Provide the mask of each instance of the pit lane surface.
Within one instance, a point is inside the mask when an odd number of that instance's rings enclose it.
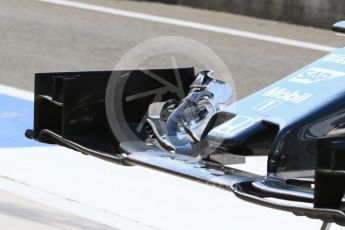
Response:
[[[56,147],[48,149],[44,146],[8,146],[11,141],[16,142],[25,127],[20,127],[16,135],[4,135],[9,139],[0,143],[0,172],[1,178],[0,189],[9,190],[17,195],[4,192],[0,193],[1,229],[20,229],[14,225],[10,227],[6,223],[24,224],[28,230],[36,225],[55,226],[52,217],[55,210],[45,205],[61,209],[61,229],[79,228],[68,221],[90,224],[85,228],[96,229],[118,228],[129,229],[176,229],[180,228],[199,229],[208,229],[213,226],[219,229],[227,229],[231,226],[246,228],[263,227],[270,229],[288,229],[301,226],[305,229],[314,229],[320,227],[320,222],[252,205],[235,199],[232,194],[140,168],[124,168],[81,155],[65,149]],[[243,97],[266,85],[279,79],[318,58],[326,54],[326,51],[283,45],[276,43],[172,25],[40,2],[32,0],[0,0],[0,30],[1,34],[0,47],[0,83],[29,91],[33,91],[33,76],[35,72],[46,71],[61,71],[113,69],[119,59],[134,46],[148,39],[163,36],[177,36],[189,38],[200,42],[213,50],[226,64],[232,74],[238,96]],[[80,2],[124,10],[207,24],[222,27],[291,39],[333,47],[341,47],[345,41],[328,31],[261,20],[228,14],[199,10],[183,7],[149,3],[145,2],[88,0]],[[30,216],[38,204],[32,201],[16,202],[21,199],[18,195],[43,203],[46,216],[39,216],[28,222],[26,216]],[[173,66],[170,58],[156,57],[146,61],[143,65],[152,68]],[[199,65],[196,60],[176,55],[176,65],[181,66]],[[5,202],[18,204],[22,215],[14,217],[9,214],[14,208]],[[4,106],[13,103],[6,99],[0,106],[0,111],[15,112],[13,108]],[[69,213],[84,216],[81,220]],[[31,126],[29,118],[23,125]],[[28,110],[32,109],[32,104],[28,103]],[[18,139],[18,144],[25,141]],[[57,199],[61,196],[68,199]],[[50,194],[49,198],[44,196]]]
[[[0,223],[1,229],[7,230],[14,229],[24,229],[47,230],[69,229],[72,230],[94,229],[101,230],[106,229],[110,230],[115,228],[109,226],[103,225],[96,222],[60,211],[25,198],[13,194],[5,191],[0,190],[0,195],[1,199],[0,204]]]

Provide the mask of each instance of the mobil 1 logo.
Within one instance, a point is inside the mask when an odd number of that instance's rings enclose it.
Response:
[[[300,104],[301,103],[305,101],[309,98],[312,97],[312,94],[308,93],[301,92],[297,90],[292,91],[286,88],[279,87],[275,87],[263,93],[262,96],[269,98],[257,104],[250,109],[252,109],[256,111],[263,112],[267,112],[275,108],[284,103]]]

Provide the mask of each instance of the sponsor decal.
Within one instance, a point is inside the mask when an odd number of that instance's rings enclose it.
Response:
[[[234,131],[239,131],[247,128],[253,124],[255,123],[254,119],[249,117],[239,115],[213,129],[214,132],[218,135],[225,135],[230,133]]]
[[[324,62],[328,62],[340,64],[345,64],[345,55],[335,54],[331,54],[333,55],[328,56],[324,59],[323,60]]]
[[[311,67],[305,71],[294,76],[287,81],[300,83],[303,84],[309,84],[318,82],[332,79],[345,76],[345,73],[343,72],[333,70],[322,68]]]
[[[272,99],[268,99],[258,104],[251,108],[253,109],[253,110],[261,112],[266,112],[278,106],[284,102]]]
[[[276,87],[264,93],[263,96],[272,98],[277,100],[295,103],[300,103],[304,101],[312,96],[312,94],[308,93],[302,93],[298,91],[291,91],[285,88]]]

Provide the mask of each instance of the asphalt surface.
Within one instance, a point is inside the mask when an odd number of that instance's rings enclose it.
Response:
[[[201,43],[213,50],[223,61],[231,72],[237,93],[240,98],[245,96],[281,78],[327,53],[324,52],[276,44],[268,42],[191,29],[100,13],[54,5],[30,0],[0,0],[0,84],[11,86],[32,91],[34,86],[34,73],[40,72],[113,69],[117,62],[133,47],[149,39],[165,36],[178,36],[192,39]],[[236,15],[193,9],[185,7],[144,2],[93,0],[83,1],[84,2],[133,11],[192,21],[304,41],[318,43],[324,45],[339,47],[345,43],[343,38],[335,36],[330,31],[250,18]],[[7,229],[37,229],[108,229],[109,227],[55,210],[0,190],[0,229]],[[197,56],[187,56],[171,52],[151,57],[137,64],[149,68],[158,68],[175,66],[171,59],[172,55],[178,66],[195,66],[200,70],[207,67],[201,63]],[[230,76],[221,76],[225,73],[217,73],[225,80]]]
[[[53,5],[30,0],[0,0],[0,30],[1,34],[0,47],[0,68],[1,72],[0,83],[25,89],[33,90],[33,77],[35,72],[50,71],[94,70],[113,69],[119,59],[133,47],[148,39],[163,36],[180,36],[193,39],[202,43],[214,51],[228,67],[231,72],[239,97],[243,97],[260,88],[283,77],[299,68],[324,55],[323,52],[293,47],[255,40],[242,38],[151,22]],[[87,0],[82,2],[92,3],[134,11],[182,19],[243,30],[339,47],[343,44],[343,39],[327,30],[309,28],[221,13],[175,6],[143,2]],[[162,57],[152,57],[142,65],[148,68],[159,68],[172,66],[171,59]],[[198,61],[187,58],[177,56],[177,66],[198,66]],[[206,65],[199,68],[208,68]]]

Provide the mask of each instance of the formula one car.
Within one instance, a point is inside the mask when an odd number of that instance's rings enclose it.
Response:
[[[253,203],[325,221],[324,228],[330,223],[336,223],[345,227],[345,48],[341,48],[327,55],[281,80],[237,102],[231,103],[232,87],[225,82],[215,79],[213,71],[203,71],[195,75],[193,68],[159,69],[82,72],[38,73],[35,77],[35,94],[34,129],[26,131],[26,136],[41,142],[57,144],[118,164],[126,166],[138,165],[152,168],[233,191],[237,197]],[[235,169],[231,165],[245,162],[245,157],[268,155],[267,175],[259,175]],[[333,30],[340,33],[345,33],[345,21],[334,24]]]

